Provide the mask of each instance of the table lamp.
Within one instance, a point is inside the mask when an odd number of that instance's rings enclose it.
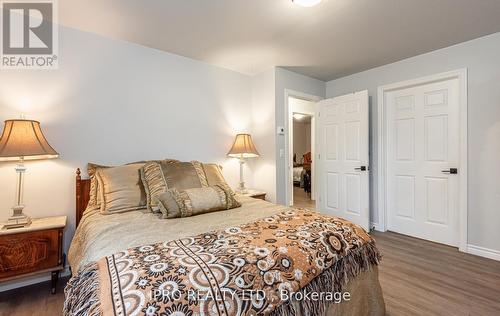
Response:
[[[19,161],[15,169],[18,175],[16,189],[16,204],[13,208],[13,214],[4,226],[5,229],[24,227],[30,225],[32,219],[23,213],[24,206],[23,201],[23,179],[26,168],[24,165],[24,160],[33,160],[57,158],[59,155],[48,143],[42,131],[38,121],[19,119],[14,120],[6,120],[3,132],[0,138],[0,161]]]
[[[230,150],[227,155],[227,156],[239,159],[240,165],[240,180],[238,189],[236,191],[241,194],[247,193],[243,177],[243,167],[246,158],[252,158],[260,156],[252,140],[251,135],[247,134],[238,134]]]

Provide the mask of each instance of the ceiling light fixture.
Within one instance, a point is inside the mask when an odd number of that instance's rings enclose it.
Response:
[[[311,7],[316,5],[320,3],[323,0],[292,0],[292,2],[298,5],[305,7]]]
[[[298,113],[294,113],[293,116],[293,118],[300,121],[301,120],[305,119],[306,117],[306,115]]]

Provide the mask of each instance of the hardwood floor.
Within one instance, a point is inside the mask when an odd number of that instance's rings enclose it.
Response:
[[[500,262],[460,252],[455,248],[390,232],[383,233],[374,231],[373,235],[383,256],[380,268],[379,278],[383,291],[388,315],[500,315]]]
[[[293,190],[294,198],[294,207],[310,209],[310,210],[314,210],[315,208],[315,201],[311,200],[309,196],[307,194],[303,189],[304,188],[296,187],[294,186]]]
[[[20,288],[4,292],[0,292],[0,316],[18,316],[55,316],[62,315],[62,309],[64,302],[64,288],[68,278],[60,278],[58,284],[56,294],[52,295],[50,292],[50,281],[38,284]]]
[[[379,269],[380,273],[379,277],[382,287],[388,315],[452,315],[456,316],[467,315],[500,315],[500,262],[462,253],[454,248],[389,232],[385,233],[374,232],[373,235],[383,256]],[[31,286],[6,292],[0,293],[0,316],[12,315],[56,316],[61,314],[64,297],[62,287],[65,279],[59,285],[57,295],[51,295],[49,283]]]

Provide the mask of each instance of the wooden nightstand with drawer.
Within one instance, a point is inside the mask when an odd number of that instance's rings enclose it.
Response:
[[[60,216],[58,217],[52,217],[33,219],[31,225],[26,227],[10,229],[0,229],[0,282],[37,274],[47,272],[51,272],[51,293],[55,293],[60,271],[64,268],[65,256],[63,253],[63,245],[64,229],[66,225],[67,216]]]

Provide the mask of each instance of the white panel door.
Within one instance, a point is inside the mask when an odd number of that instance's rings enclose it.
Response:
[[[458,246],[458,177],[451,168],[459,167],[459,79],[450,79],[445,81],[430,83],[388,92],[386,96],[386,107],[388,120],[387,139],[387,198],[388,230],[454,246]]]
[[[321,101],[317,103],[316,125],[317,179],[317,209],[328,214],[341,217],[360,225],[367,230],[369,229],[369,165],[369,130],[368,91],[364,91]]]

